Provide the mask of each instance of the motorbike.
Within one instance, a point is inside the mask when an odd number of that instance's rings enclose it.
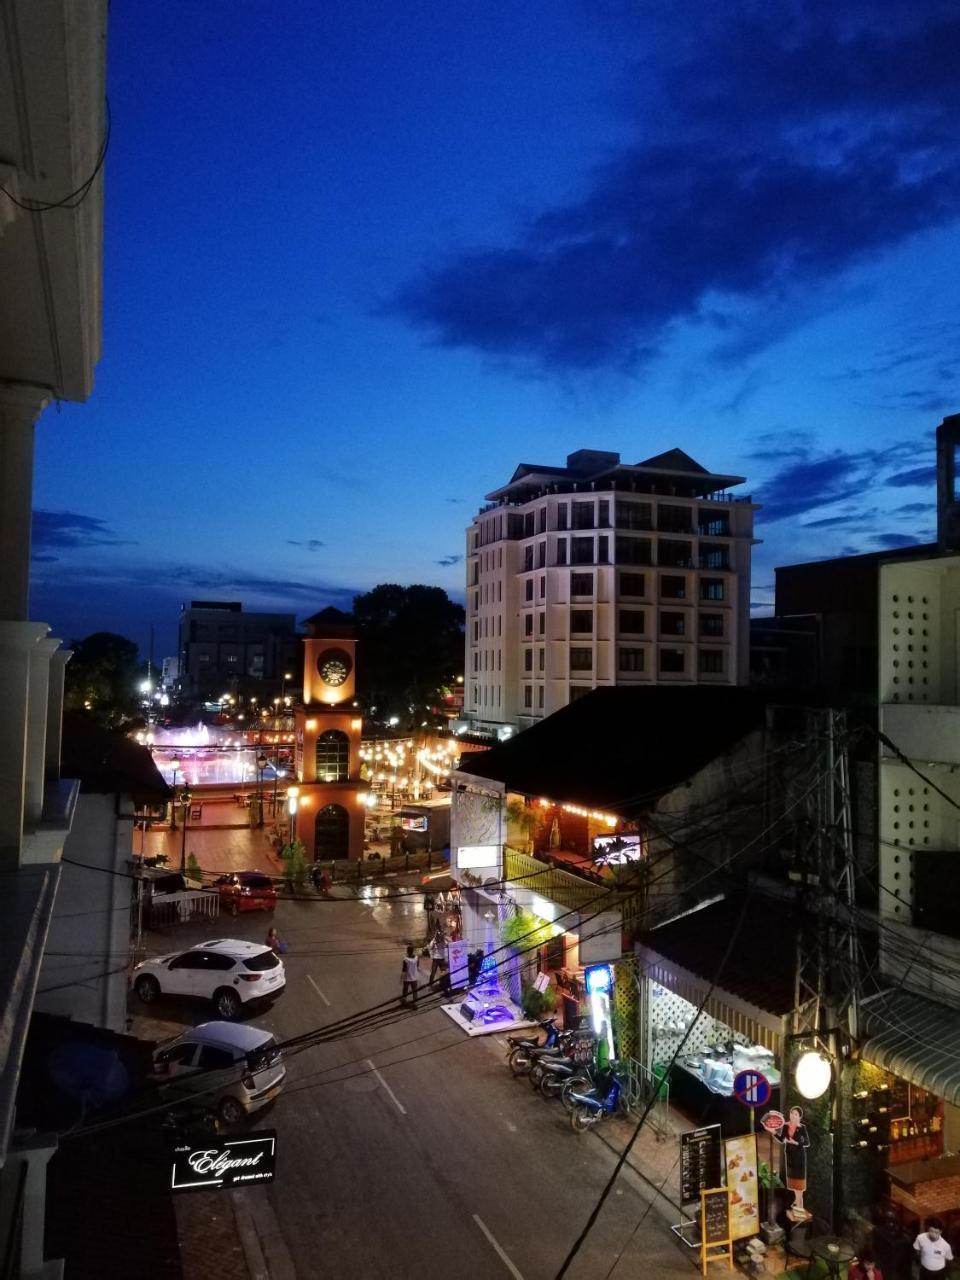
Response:
[[[560,1030],[554,1025],[548,1029],[547,1038],[541,1043],[530,1045],[520,1044],[510,1050],[508,1057],[508,1063],[514,1075],[528,1075],[540,1058],[565,1056],[566,1048],[575,1033]]]
[[[573,1048],[581,1034],[577,1032],[563,1032],[554,1045],[542,1047],[531,1051],[531,1061],[527,1073],[530,1078],[531,1087],[538,1089],[545,1065],[553,1062],[570,1059]]]
[[[584,1091],[589,1091],[594,1083],[586,1073],[586,1065],[583,1061],[568,1057],[549,1060],[540,1060],[536,1083],[544,1097],[549,1098],[560,1097],[564,1087],[574,1081],[578,1082]],[[531,1084],[535,1083],[531,1072]]]
[[[573,1099],[575,1094],[593,1094],[607,1091],[614,1077],[613,1071],[608,1067],[600,1070],[593,1064],[586,1064],[581,1071],[565,1079],[560,1090],[560,1097],[566,1112],[571,1112],[575,1103]]]
[[[619,1109],[621,1090],[620,1082],[614,1075],[606,1091],[588,1092],[571,1091],[569,1103],[570,1107],[570,1123],[575,1132],[584,1132],[595,1124],[613,1114]]]

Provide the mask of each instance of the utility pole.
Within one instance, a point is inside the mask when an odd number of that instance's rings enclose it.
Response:
[[[811,793],[807,842],[792,878],[800,881],[801,924],[798,939],[793,1027],[795,1039],[809,1042],[807,1048],[824,1051],[831,1064],[832,1214],[834,1229],[839,1229],[842,1212],[842,1152],[841,1075],[850,1040],[858,1034],[859,954],[854,908],[854,864],[846,724],[844,713],[830,709],[815,714],[823,746],[820,756],[821,780]]]

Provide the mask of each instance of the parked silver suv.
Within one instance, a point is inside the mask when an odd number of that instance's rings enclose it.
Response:
[[[162,1100],[170,1102],[181,1102],[216,1111],[224,1125],[233,1126],[272,1100],[282,1091],[285,1074],[281,1051],[271,1033],[258,1027],[227,1022],[211,1022],[202,1024],[159,1046],[154,1055],[154,1077],[159,1083]]]

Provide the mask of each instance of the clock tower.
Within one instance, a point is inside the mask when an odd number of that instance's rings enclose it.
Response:
[[[305,848],[308,862],[362,857],[365,807],[360,798],[366,788],[360,776],[360,749],[362,722],[355,700],[356,637],[350,616],[330,606],[306,620],[304,647],[303,708],[296,712],[295,770],[299,792],[296,833]]]

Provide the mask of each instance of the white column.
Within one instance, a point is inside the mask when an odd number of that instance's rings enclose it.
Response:
[[[45,755],[45,769],[48,777],[59,777],[61,751],[65,666],[73,654],[72,650],[59,648],[51,655],[48,698]]]
[[[50,397],[47,389],[29,384],[0,383],[0,545],[3,549],[3,559],[0,565],[0,621],[20,621],[28,618],[28,606],[34,438],[34,423]]]
[[[23,830],[27,748],[28,704],[31,656],[35,645],[47,635],[49,627],[43,623],[0,621],[0,768],[0,868],[19,867]]]
[[[46,1261],[44,1255],[46,1186],[48,1162],[57,1151],[58,1139],[54,1134],[32,1134],[23,1145],[15,1146],[8,1151],[4,1175],[5,1179],[17,1179],[24,1164],[27,1172],[24,1187],[22,1232],[18,1257],[14,1256],[15,1273],[25,1280],[44,1280],[48,1277],[63,1275],[62,1262]]]
[[[57,638],[40,639],[31,651],[28,694],[27,745],[25,776],[25,821],[31,825],[39,822],[42,815],[44,797],[46,741],[51,659],[60,642]]]

